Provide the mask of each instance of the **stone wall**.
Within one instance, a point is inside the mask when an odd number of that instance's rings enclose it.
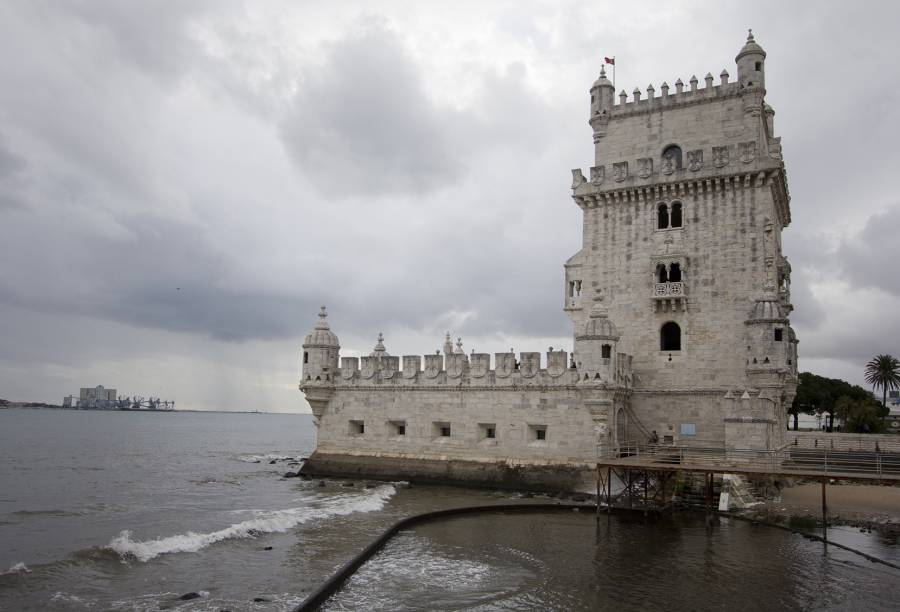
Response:
[[[507,459],[546,462],[588,461],[597,457],[597,436],[592,418],[578,390],[573,386],[562,389],[434,389],[430,390],[358,389],[337,389],[319,423],[317,449],[327,452],[349,451],[372,454],[386,452],[398,455],[471,460]],[[450,436],[442,435],[445,427],[449,427]]]
[[[824,450],[861,450],[875,452],[877,443],[879,451],[886,452],[900,452],[900,435],[892,434],[862,434],[840,433],[788,431],[786,435],[786,442],[790,448],[804,448]]]

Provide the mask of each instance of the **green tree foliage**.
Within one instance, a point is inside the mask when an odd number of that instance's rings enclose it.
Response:
[[[866,389],[839,379],[831,379],[806,372],[800,374],[796,397],[789,412],[794,416],[794,428],[797,429],[797,417],[799,413],[827,415],[826,426],[828,432],[832,430],[834,417],[838,416],[845,420],[845,431],[875,431],[883,429],[877,417],[881,417],[884,410]],[[877,427],[873,427],[869,412],[873,413]],[[841,406],[843,414],[838,412],[839,401],[845,398]]]
[[[883,393],[882,407],[885,409],[882,412],[882,420],[886,417],[889,412],[886,405],[887,391],[900,388],[900,361],[891,355],[884,354],[877,356],[866,364],[865,373],[866,382],[872,385],[876,390],[880,387]]]

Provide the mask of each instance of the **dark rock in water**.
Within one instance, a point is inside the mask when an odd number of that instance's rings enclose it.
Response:
[[[273,550],[273,546],[267,546],[262,550],[269,551]]]
[[[262,462],[259,460],[255,460],[252,462],[258,464]]]
[[[341,486],[346,487],[354,487],[355,485],[355,483],[351,482],[346,482],[341,484]]]
[[[366,489],[370,489],[374,488],[374,485],[369,483],[370,484],[365,484],[364,487]]]
[[[275,464],[276,464],[277,461],[274,459],[272,460],[270,460],[269,463],[270,465]]]
[[[196,599],[202,597],[199,593],[195,592],[190,592],[180,596],[178,599],[184,601]]]
[[[318,486],[321,487],[325,487],[326,485],[325,481],[319,481]]]
[[[584,502],[588,500],[588,496],[584,494],[576,494],[571,497],[571,501],[578,502]]]
[[[255,597],[252,602],[259,603],[266,603],[271,602],[271,600],[266,598],[260,597]]]
[[[525,492],[522,497],[525,498],[534,498],[534,494],[531,492]]]
[[[300,457],[296,459],[299,461],[306,461],[309,459],[306,457]]]
[[[299,473],[291,471],[289,471],[285,473],[283,477],[286,478],[293,478],[299,476]]]
[[[299,463],[295,462],[290,462],[289,464],[288,462],[289,467],[295,467],[300,465]]]

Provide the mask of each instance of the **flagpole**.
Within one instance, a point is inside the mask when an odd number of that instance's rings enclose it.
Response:
[[[616,70],[616,59],[614,55],[613,58],[613,86],[615,90],[615,86],[616,76],[615,78]]]

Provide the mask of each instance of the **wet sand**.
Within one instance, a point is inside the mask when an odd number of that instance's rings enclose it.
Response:
[[[893,523],[900,524],[900,487],[868,485],[852,485],[848,484],[834,485],[828,484],[826,491],[827,504],[829,517],[839,517],[845,520],[857,520],[881,523]],[[781,492],[781,501],[773,504],[781,511],[793,515],[808,515],[817,516],[821,515],[821,485],[817,483],[809,483],[784,488]]]

